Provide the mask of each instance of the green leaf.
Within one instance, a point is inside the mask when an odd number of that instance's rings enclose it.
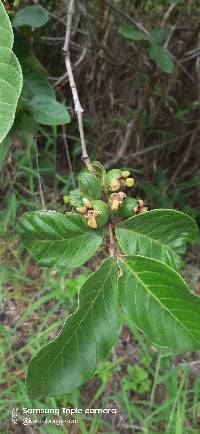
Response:
[[[28,96],[32,97],[37,96],[42,96],[49,97],[55,99],[55,93],[53,88],[49,82],[47,77],[47,73],[45,69],[39,61],[34,55],[25,58],[22,63],[23,74],[24,80],[23,93],[26,97]]]
[[[70,115],[68,111],[64,105],[58,102],[54,99],[44,95],[36,96],[30,101],[29,106],[37,122],[44,125],[49,125],[53,126],[66,124],[70,123],[71,119]]]
[[[101,195],[102,191],[102,189],[101,180],[95,175],[86,171],[84,171],[80,173],[78,177],[78,184],[81,191],[82,192],[86,195],[87,195],[91,198],[95,199],[99,199]]]
[[[135,323],[137,327],[143,331],[151,340],[156,345],[167,347],[178,353],[197,350],[200,350],[200,297],[193,295],[187,285],[177,272],[163,263],[148,258],[136,256],[125,257],[122,261],[122,271],[123,275],[119,279],[119,300],[126,317]]]
[[[13,22],[13,26],[16,27],[25,26],[29,26],[34,28],[38,28],[41,27],[46,24],[49,19],[49,14],[47,10],[45,9],[40,5],[34,5],[32,6],[28,6],[19,10],[16,14],[14,19]]]
[[[8,49],[12,50],[13,45],[14,41],[14,37],[11,25],[10,26],[10,21],[6,12],[5,11],[4,6],[2,10],[1,2],[0,5],[0,30],[1,34],[0,41],[0,47],[8,48]]]
[[[13,124],[18,101],[22,86],[22,74],[20,65],[15,55],[12,51],[13,43],[14,39],[11,24],[2,2],[0,2],[0,60],[1,58],[0,65],[0,144],[4,138],[5,138]]]
[[[150,57],[156,64],[159,67],[165,72],[170,74],[173,73],[175,65],[168,51],[164,48],[159,46],[160,45],[153,43],[155,44],[150,44],[149,53]]]
[[[48,267],[65,267],[66,271],[84,264],[96,251],[102,242],[103,234],[101,230],[93,230],[86,226],[80,216],[76,214],[69,213],[65,215],[52,211],[39,211],[35,212],[25,213],[20,219],[17,227],[17,231],[20,236],[25,247],[29,249],[35,259],[41,266]]]
[[[169,30],[165,28],[157,28],[150,32],[150,33],[148,38],[150,43],[153,44],[163,44],[167,38],[169,34]]]
[[[104,166],[101,163],[97,161],[93,161],[92,164],[93,167],[95,171],[96,175],[100,180],[102,185],[106,184],[105,183],[106,173]]]
[[[34,398],[46,396],[54,396],[72,392],[91,377],[94,373],[98,362],[106,359],[114,344],[119,333],[120,325],[117,312],[116,291],[117,269],[116,262],[111,258],[107,258],[101,265],[96,272],[92,273],[83,285],[80,291],[78,308],[76,312],[68,317],[62,329],[57,338],[44,347],[29,364],[26,384],[29,397]]]
[[[160,260],[175,268],[179,268],[181,264],[181,256],[185,253],[186,247],[186,243],[193,243],[197,241],[198,237],[198,228],[194,220],[187,215],[174,210],[157,209],[152,211],[151,211],[134,216],[119,224],[116,228],[116,234],[119,245],[125,254],[130,255],[140,255],[150,257],[154,259]]]
[[[145,40],[147,39],[147,35],[144,32],[136,30],[133,26],[127,24],[123,24],[125,25],[120,26],[119,31],[120,34],[127,39],[134,41]]]

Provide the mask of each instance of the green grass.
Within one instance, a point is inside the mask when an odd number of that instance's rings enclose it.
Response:
[[[176,434],[199,433],[200,382],[198,372],[191,370],[194,364],[191,357],[175,357],[166,350],[158,350],[150,344],[142,334],[135,329],[134,324],[129,323],[126,331],[128,338],[125,346],[120,342],[110,356],[110,360],[99,365],[96,377],[73,396],[68,395],[57,398],[50,398],[39,401],[28,399],[25,388],[25,377],[27,361],[51,338],[55,336],[60,328],[67,314],[73,312],[77,305],[77,294],[90,270],[83,268],[77,276],[66,276],[64,272],[38,268],[31,259],[18,249],[13,240],[4,251],[8,257],[8,263],[2,266],[2,285],[4,289],[3,321],[1,327],[1,333],[4,337],[4,344],[1,350],[3,362],[1,366],[0,376],[1,380],[0,405],[0,422],[3,432],[9,432],[9,422],[12,408],[61,408],[65,407],[92,408],[117,408],[117,415],[90,415],[78,416],[79,432],[94,434],[101,432],[108,433],[135,432]],[[45,429],[41,424],[38,433],[72,432],[70,426],[46,425]]]

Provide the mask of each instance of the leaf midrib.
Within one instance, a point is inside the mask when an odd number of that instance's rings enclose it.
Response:
[[[23,237],[23,241],[31,241],[35,242],[39,241],[41,243],[47,243],[52,242],[50,243],[64,242],[68,241],[68,242],[75,239],[83,238],[89,235],[92,235],[92,233],[88,232],[88,233],[80,235],[74,236],[72,234],[70,238],[62,238],[64,237],[57,239],[50,239],[44,240],[32,238],[27,238]]]
[[[199,343],[200,341],[199,339],[198,339],[189,331],[188,330],[181,321],[180,319],[176,318],[170,310],[165,306],[163,306],[159,299],[152,293],[147,285],[142,281],[137,273],[133,271],[133,270],[126,261],[125,259],[123,262],[128,269],[130,273],[134,275],[135,277],[151,296],[160,304],[162,311],[165,310],[170,314],[175,321],[176,322],[180,324],[182,328],[186,331],[186,334],[189,334],[192,338],[194,340]]]
[[[135,231],[135,230],[124,228],[121,227],[120,230],[126,231],[128,232],[132,232],[130,233],[135,234],[141,237],[145,237],[146,238],[152,242],[152,241],[156,243],[161,246],[162,249],[163,247],[163,246],[167,249],[172,253],[172,255],[176,256],[176,257],[179,262],[179,255],[170,247],[171,246],[163,243],[163,244],[158,240],[154,240],[156,239],[152,238],[146,234],[143,234]],[[122,248],[122,243],[118,240],[119,243],[121,248]]]

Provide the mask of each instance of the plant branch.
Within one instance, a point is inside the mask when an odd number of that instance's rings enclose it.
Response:
[[[111,3],[109,2],[111,1],[104,0],[104,2],[109,8],[113,10],[126,19],[131,23],[136,26],[139,30],[143,31],[144,33],[148,35],[149,33],[145,27],[135,19],[127,14],[116,6]]]
[[[116,256],[116,248],[114,238],[113,231],[113,227],[111,223],[108,224],[109,240],[110,238],[109,252],[112,257],[115,256]]]
[[[172,3],[169,7],[165,13],[161,22],[160,27],[163,27],[161,28],[165,27],[166,24],[171,14],[175,8],[176,6],[176,2],[174,3]]]
[[[83,121],[83,109],[80,102],[76,85],[72,69],[70,57],[70,52],[69,48],[71,31],[72,21],[74,10],[75,0],[70,0],[68,9],[66,29],[65,39],[63,49],[65,56],[65,60],[66,68],[69,80],[69,82],[73,98],[75,110],[77,117],[80,137],[82,150],[82,160],[87,167],[89,171],[93,173],[94,170],[90,162],[89,155],[88,157],[87,147],[84,134]]]

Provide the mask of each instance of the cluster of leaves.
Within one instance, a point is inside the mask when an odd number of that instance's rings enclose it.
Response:
[[[135,29],[132,25],[124,24],[119,29],[120,34],[128,40],[136,42],[141,41],[146,42],[148,49],[149,57],[154,61],[156,65],[166,73],[170,74],[173,73],[175,65],[169,52],[163,45],[169,35],[168,29],[164,28],[157,28],[147,34],[140,30]]]
[[[125,172],[115,168],[106,174],[100,163],[93,163],[97,170],[92,174],[84,172],[79,179],[84,194],[88,193],[87,201],[102,200],[110,210],[108,222],[105,226],[110,223],[114,226],[118,249],[115,255],[104,260],[100,266],[83,284],[80,291],[78,308],[74,314],[68,317],[58,337],[41,350],[29,364],[27,379],[27,389],[29,396],[36,397],[58,395],[72,392],[91,377],[95,372],[98,361],[106,359],[119,334],[124,319],[131,319],[137,327],[145,332],[154,344],[170,348],[175,352],[191,351],[200,348],[200,337],[198,324],[200,316],[200,299],[192,293],[177,271],[181,264],[187,242],[196,242],[198,234],[196,223],[188,216],[174,210],[161,209],[143,212],[138,212],[138,208],[133,209],[132,217],[121,219],[119,211],[126,197],[121,200],[117,209],[112,209],[113,201],[109,198],[114,194],[118,195],[127,188],[126,179],[121,176]],[[63,215],[54,211],[42,211],[23,214],[18,225],[18,232],[24,244],[42,266],[64,267],[69,270],[82,264],[93,256],[102,242],[105,232],[104,227],[91,227],[86,223],[87,218],[77,212],[75,203],[74,210]],[[101,199],[96,199],[97,189],[92,187],[100,183]],[[116,188],[116,178],[119,184],[120,191],[112,193],[112,187]],[[93,184],[89,175],[95,179]]]

